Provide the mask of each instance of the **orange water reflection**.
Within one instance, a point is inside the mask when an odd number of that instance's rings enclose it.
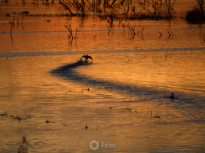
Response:
[[[172,91],[181,91],[186,92],[192,94],[196,93],[203,96],[205,91],[204,77],[205,73],[204,68],[205,64],[203,60],[205,55],[203,51],[196,51],[192,52],[164,52],[142,53],[138,53],[120,54],[116,57],[117,56],[112,54],[102,55],[98,55],[94,56],[94,59],[97,59],[96,63],[90,67],[83,67],[81,71],[79,68],[79,72],[90,76],[96,78],[107,79],[111,81],[118,82],[138,86],[144,85],[150,87],[156,87],[162,89],[166,89]],[[98,67],[100,63],[100,68]]]
[[[81,84],[75,83],[50,75],[49,70],[59,67],[64,63],[71,63],[79,60],[79,55],[73,55],[71,56],[21,57],[7,58],[1,58],[1,112],[5,111],[10,115],[30,116],[32,119],[19,122],[8,117],[1,116],[1,126],[4,149],[13,150],[8,146],[14,142],[20,142],[24,134],[29,142],[28,151],[40,152],[71,151],[92,151],[89,147],[90,141],[94,140],[107,143],[115,143],[116,147],[112,151],[126,151],[133,152],[137,151],[158,152],[162,151],[189,150],[202,152],[204,147],[204,124],[194,122],[204,116],[202,108],[197,111],[201,114],[191,113],[191,109],[187,109],[187,103],[180,107],[177,103],[173,103],[168,99],[160,104],[157,100],[145,100],[137,101],[138,97],[132,97],[122,93],[111,92],[93,87],[89,87],[90,91],[85,90],[87,87]],[[105,78],[109,81],[119,81],[126,84],[139,85],[147,85],[146,82],[152,82],[149,84],[160,84],[161,81],[154,80],[149,80],[149,75],[140,77],[135,70],[146,73],[153,73],[160,76],[161,72],[166,73],[170,72],[163,70],[166,68],[157,68],[159,59],[166,64],[161,63],[159,64],[166,66],[177,63],[179,64],[174,74],[180,78],[179,72],[186,72],[186,76],[192,78],[191,74],[187,73],[187,69],[182,63],[186,61],[190,61],[190,57],[198,57],[197,59],[193,58],[192,70],[201,69],[193,64],[200,61],[204,52],[188,52],[182,55],[182,52],[166,53],[160,53],[122,54],[115,54],[115,56],[103,55],[92,55],[95,62],[91,65],[76,69],[82,74],[86,71],[86,75],[92,74],[93,78],[97,77],[101,79]],[[151,110],[154,115],[160,116],[160,118],[151,117]],[[152,66],[157,71],[151,71],[148,65]],[[130,68],[134,65],[138,68],[134,70]],[[163,57],[168,54],[168,61]],[[128,68],[124,74],[125,64]],[[46,120],[56,123],[45,123]],[[129,58],[129,62],[125,59],[125,55]],[[130,74],[135,72],[135,76],[131,76]],[[85,125],[89,126],[86,131]],[[105,153],[107,150],[100,149]],[[201,53],[201,57],[196,55]],[[139,79],[137,84],[135,79]],[[173,87],[171,83],[169,88]],[[165,82],[169,82],[164,78]],[[176,90],[180,90],[179,86]],[[133,102],[125,102],[129,100]],[[186,68],[186,71],[182,69]]]
[[[114,30],[127,30],[129,31],[109,31],[107,21],[94,21],[89,18],[84,22],[78,18],[48,18],[24,17],[22,25],[16,21],[13,31],[20,31],[12,35],[12,41],[10,33],[0,35],[1,52],[24,52],[18,57],[0,57],[0,114],[5,112],[9,115],[18,115],[22,117],[28,117],[32,119],[19,121],[14,119],[10,116],[0,115],[0,121],[1,133],[0,152],[17,152],[19,145],[15,144],[22,141],[22,135],[29,141],[28,152],[94,152],[88,147],[91,140],[108,143],[115,143],[115,149],[98,149],[102,152],[179,152],[189,151],[194,152],[204,152],[205,137],[204,112],[205,72],[204,51],[178,51],[168,52],[166,48],[204,47],[204,29],[198,29],[193,30],[187,29],[182,30],[178,28],[188,28],[184,21],[173,22],[172,27],[179,30],[173,30],[174,36],[170,39],[167,31],[168,23],[164,21],[130,21],[129,25],[134,25],[139,31],[144,27],[143,37],[137,36],[131,39],[127,21],[123,21],[125,28],[116,21]],[[102,87],[88,84],[66,77],[69,73],[62,77],[51,75],[50,71],[64,65],[77,62],[81,56],[78,51],[92,51],[93,64],[73,69],[80,75],[99,81],[103,80],[110,83],[124,85],[131,87],[148,87],[164,92],[184,93],[189,98],[190,94],[197,97],[186,101],[182,99],[172,100],[168,98],[158,97],[150,98],[146,95],[139,95],[133,91],[129,93],[124,87],[120,90],[111,89],[106,90]],[[69,32],[53,32],[66,30],[64,25],[72,24],[73,31],[78,28],[77,40],[71,46],[67,36]],[[27,52],[43,52],[72,51],[74,55],[36,56],[29,56]],[[137,49],[146,49],[149,48],[164,48],[164,51],[158,52],[137,53]],[[9,21],[14,17],[3,18],[7,23],[1,23],[1,31],[10,31]],[[123,50],[136,49],[136,53],[125,52],[121,53],[108,53],[118,49]],[[50,32],[35,33],[35,31],[52,31]],[[108,30],[101,32],[87,30]],[[20,33],[27,30],[32,33]],[[162,38],[158,33],[162,32]],[[87,124],[88,130],[84,129]]]

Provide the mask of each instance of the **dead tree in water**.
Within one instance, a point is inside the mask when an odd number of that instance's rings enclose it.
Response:
[[[63,0],[59,0],[59,3],[67,10],[68,10],[72,17],[74,15],[72,11],[71,12],[69,5],[71,5],[67,2]]]
[[[168,15],[168,19],[171,19],[173,11],[174,11],[174,8],[173,7],[175,3],[175,0],[172,2],[172,0],[168,0],[165,5],[165,9],[167,10]]]
[[[158,18],[161,17],[163,8],[164,6],[167,2],[167,0],[162,1],[164,0],[151,0],[151,5],[154,10],[154,16],[156,19],[160,19]]]
[[[73,8],[77,9],[76,10],[81,12],[82,14],[80,15],[85,16],[85,5],[86,7],[85,2],[86,1],[82,0],[80,2],[77,0],[71,0],[73,1],[65,0],[59,0],[59,3],[67,10],[68,10],[72,17],[74,14],[71,10]]]

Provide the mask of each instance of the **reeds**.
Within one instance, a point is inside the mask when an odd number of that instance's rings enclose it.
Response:
[[[171,38],[172,39],[174,35],[175,34],[171,31],[173,30],[167,29],[168,35],[169,33],[168,40]]]
[[[142,30],[138,30],[137,33],[136,33],[134,28],[132,26],[130,27],[129,27],[131,35],[131,39],[134,39],[136,34],[137,34],[137,36],[139,36],[143,41],[144,39],[143,34],[144,28],[143,26]]]
[[[134,28],[132,26],[130,27],[129,28],[131,35],[131,39],[134,39],[136,34]]]
[[[13,29],[15,20],[13,17],[13,21],[9,21],[10,26],[11,24],[10,33],[11,33]]]
[[[67,34],[69,41],[69,45],[72,46],[73,40],[77,40],[77,27],[76,30],[75,37],[73,34],[72,28],[70,24],[69,27],[65,25],[66,29],[67,28],[69,32],[68,36]],[[77,47],[77,43],[76,41],[76,45]]]
[[[141,31],[138,31],[137,35],[141,37],[142,40],[144,40],[143,34],[144,30],[144,26]]]
[[[72,39],[77,39],[77,29],[76,27],[76,32],[75,36],[73,36],[73,32],[70,24],[69,27],[65,25],[66,28],[68,29],[69,33],[67,36],[68,36],[68,39],[74,40]]]
[[[9,21],[9,23],[11,26],[10,31],[10,35],[12,43],[13,43],[12,31],[14,26],[15,19],[13,17],[13,21]]]

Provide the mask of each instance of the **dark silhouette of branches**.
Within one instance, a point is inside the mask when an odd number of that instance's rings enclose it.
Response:
[[[138,3],[142,8],[144,10],[148,9],[146,8],[150,5],[150,1],[149,3],[150,0],[137,0]]]
[[[59,0],[59,3],[67,10],[68,10],[72,17],[74,14],[71,10],[71,9],[75,8],[73,9],[77,9],[76,10],[81,12],[81,15],[85,16],[85,5],[86,7],[85,2],[84,0],[80,0],[80,2],[77,0],[70,0],[72,1],[68,0]]]
[[[160,17],[163,9],[163,7],[167,2],[167,0],[162,1],[164,0],[151,0],[151,6],[152,6],[154,10],[154,14],[157,18]]]
[[[165,4],[165,9],[166,9],[168,14],[168,18],[171,19],[172,17],[172,13],[174,10],[173,5],[174,7],[175,1],[176,0],[171,1],[173,0],[168,0]]]
[[[59,0],[59,3],[67,10],[68,10],[72,17],[74,15],[72,11],[70,9],[70,5],[71,5],[69,1],[61,0]]]
[[[83,17],[90,14],[92,11],[92,15],[96,15],[100,17],[101,19],[105,19],[110,23],[108,24],[113,25],[114,20],[117,19],[123,18],[130,19],[168,19],[172,18],[174,8],[175,0],[33,0],[33,4],[38,7],[38,3],[41,2],[45,5],[51,5],[55,3],[53,2],[59,2],[60,5],[67,11],[69,11],[65,14],[60,14],[67,16],[67,15],[74,16],[81,16]],[[199,4],[203,18],[204,20],[204,12],[203,10],[204,0],[196,0]],[[0,0],[0,7],[2,3],[6,3],[11,2],[8,0]],[[23,5],[29,0],[21,0]],[[142,8],[141,12],[136,10],[140,7],[139,6]],[[29,14],[32,15],[34,14]]]

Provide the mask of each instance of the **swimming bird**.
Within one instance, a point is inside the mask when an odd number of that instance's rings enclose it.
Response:
[[[87,55],[89,54],[83,56],[79,59],[82,61],[84,61],[81,59],[84,59],[86,63],[90,63],[88,61],[88,59],[90,59],[92,60],[91,64],[93,62],[93,58],[90,56]]]
[[[170,97],[168,98],[174,99],[175,97],[174,98],[174,93],[172,92]]]
[[[83,56],[80,58],[85,58],[86,60],[91,59],[93,60],[91,56],[88,56],[88,54]]]

